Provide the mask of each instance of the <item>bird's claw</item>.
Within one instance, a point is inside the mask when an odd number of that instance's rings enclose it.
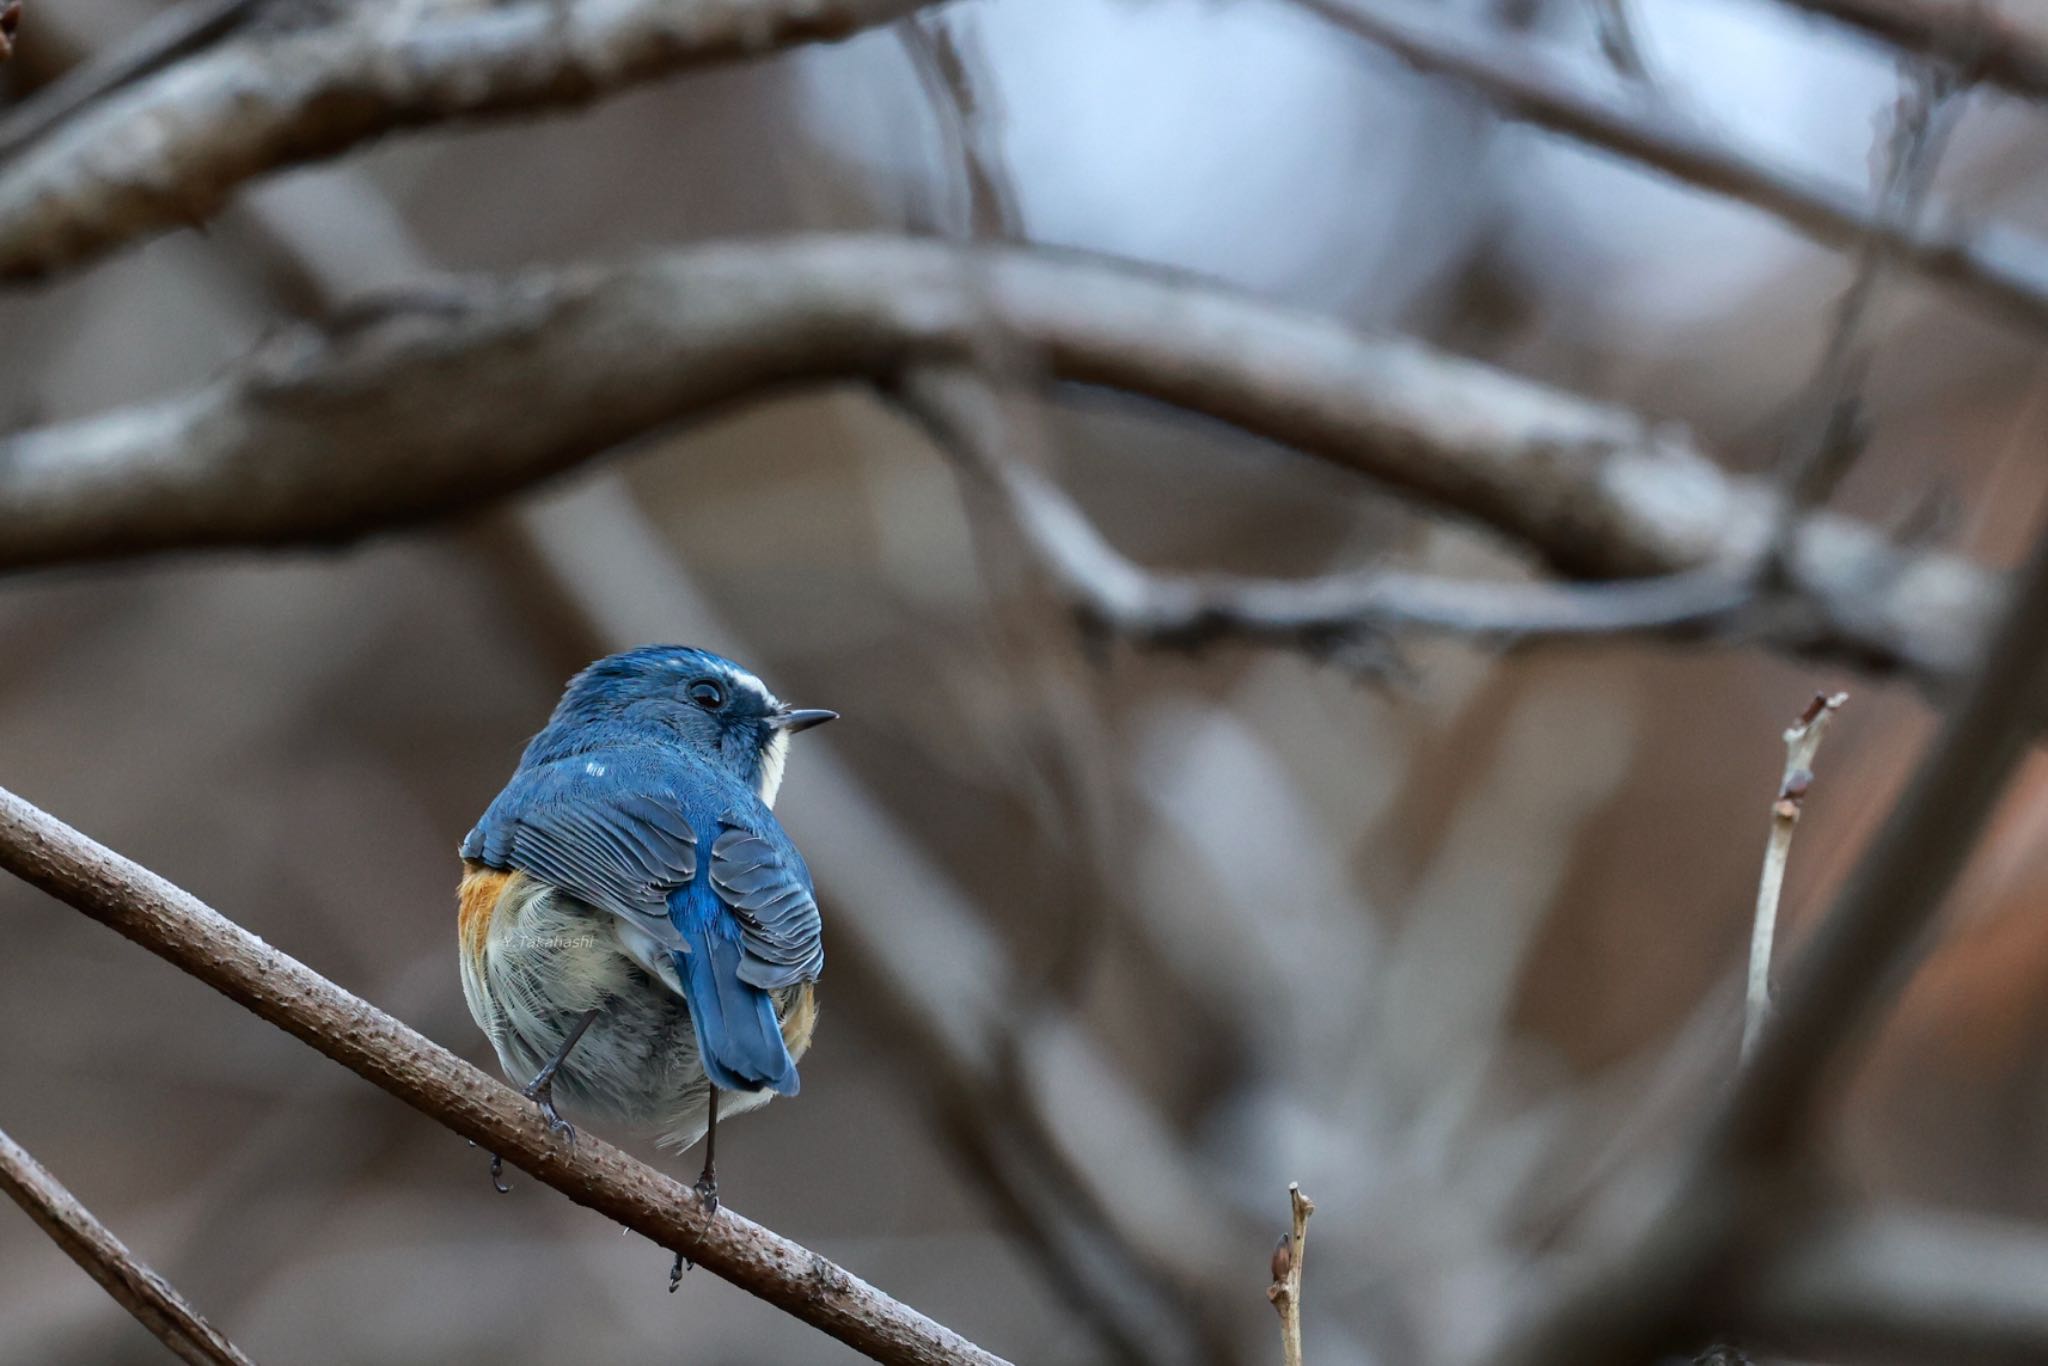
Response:
[[[577,1134],[575,1127],[561,1115],[553,1103],[550,1084],[545,1083],[530,1085],[522,1089],[522,1096],[535,1103],[551,1132],[562,1135],[567,1143],[573,1146],[576,1142]]]
[[[688,1262],[682,1253],[677,1252],[670,1273],[668,1287],[668,1292],[672,1294],[676,1292],[680,1284],[686,1269],[693,1264]]]
[[[493,1188],[500,1194],[510,1193],[510,1186],[502,1182],[503,1161],[500,1155],[491,1153],[490,1177]],[[474,1148],[479,1146],[475,1140],[466,1140],[468,1146]]]
[[[707,1175],[701,1177],[694,1183],[692,1188],[703,1207],[706,1218],[715,1217],[720,1208],[719,1189],[716,1179]]]

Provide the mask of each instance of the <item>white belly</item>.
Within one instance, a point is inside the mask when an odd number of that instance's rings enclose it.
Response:
[[[687,1008],[677,990],[657,978],[621,940],[622,921],[530,878],[514,877],[500,898],[477,951],[463,953],[463,985],[470,1011],[490,1039],[509,1080],[524,1086],[554,1054],[575,1024],[590,1009],[600,1012],[555,1075],[554,1097],[568,1115],[659,1134],[662,1144],[688,1148],[706,1129],[709,1090]],[[765,1104],[769,1092],[721,1094],[721,1118]]]

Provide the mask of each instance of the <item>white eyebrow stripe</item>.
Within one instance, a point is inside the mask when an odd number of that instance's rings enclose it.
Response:
[[[755,693],[764,706],[772,708],[780,704],[775,696],[757,676],[743,669],[736,668],[732,671],[734,683]]]

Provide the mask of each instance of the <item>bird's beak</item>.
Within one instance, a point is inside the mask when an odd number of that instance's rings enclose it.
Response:
[[[775,729],[793,734],[839,718],[839,714],[833,711],[820,709],[785,709],[771,717],[771,723]]]

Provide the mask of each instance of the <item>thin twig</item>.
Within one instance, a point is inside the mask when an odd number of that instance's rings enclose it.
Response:
[[[1604,56],[1619,75],[1647,89],[1654,88],[1656,84],[1637,32],[1637,27],[1630,0],[1589,0],[1600,47]]]
[[[1870,226],[1857,244],[1852,277],[1839,302],[1827,342],[1808,387],[1808,418],[1794,425],[1786,454],[1781,459],[1781,475],[1787,490],[1765,571],[1780,577],[1793,529],[1802,515],[1827,501],[1866,444],[1862,398],[1874,355],[1867,324],[1891,257],[1887,241],[1916,235],[1923,205],[1955,121],[1957,84],[1952,75],[1930,63],[1914,62],[1904,74],[1889,130],[1882,140],[1884,154]]]
[[[1750,1057],[1772,1005],[1771,966],[1780,899],[1793,836],[1814,777],[1814,761],[1830,720],[1847,700],[1847,693],[1818,694],[1783,735],[1787,754],[1778,792],[1771,809],[1771,824],[1755,910],[1747,983],[1741,1056]]]
[[[1496,106],[1504,115],[1619,155],[1699,189],[1749,203],[1824,245],[1850,249],[1874,232],[1886,252],[1926,280],[1953,286],[2037,327],[2048,323],[2048,248],[2012,233],[1941,219],[1917,233],[1877,223],[1862,194],[1824,183],[1712,133],[1667,104],[1646,103],[1628,88],[1555,61],[1527,42],[1491,33],[1409,0],[1294,0],[1330,23],[1386,49],[1417,69],[1463,82]]]
[[[95,101],[222,37],[242,21],[260,0],[184,0],[154,15],[119,41],[10,108],[0,118],[0,159],[7,158]]]
[[[0,790],[0,866],[136,942],[444,1125],[568,1195],[876,1360],[906,1366],[1006,1366],[1001,1360],[825,1259],[724,1207],[708,1217],[694,1191],[587,1133],[565,1145],[517,1093],[228,920],[170,882],[107,849],[10,792]]]
[[[1787,5],[1849,25],[1908,52],[1947,61],[1964,61],[1964,74],[1972,80],[1986,80],[2033,99],[2048,98],[2048,30],[2019,16],[2039,12],[2024,0],[2014,3],[1979,0],[1956,4],[1953,0],[1781,0]]]
[[[1795,1207],[1801,1186],[1784,1175],[1810,1133],[1824,1081],[1871,1028],[1879,1006],[1895,993],[2036,728],[2039,694],[2048,660],[2048,529],[2037,537],[1979,667],[1928,747],[1902,800],[1889,813],[1833,907],[1793,966],[1778,1012],[1688,1161],[1683,1177],[1640,1233],[1584,1267],[1531,1322],[1510,1324],[1486,1359],[1498,1366],[1583,1366],[1639,1360],[1665,1348],[1690,1321],[1702,1292],[1729,1268],[1729,1256],[1766,1216],[1782,1222]]]
[[[1393,648],[1403,633],[1444,632],[1503,644],[1635,634],[1700,632],[1729,620],[1753,599],[1750,584],[1709,569],[1644,580],[1574,585],[1456,580],[1383,569],[1290,581],[1155,572],[1138,565],[1110,544],[1061,489],[1003,448],[1004,429],[996,415],[999,396],[963,371],[928,366],[907,378],[894,394],[938,443],[993,494],[1040,571],[1086,624],[1143,647],[1193,650],[1227,638],[1292,648],[1374,680],[1403,672]]]
[[[1267,1293],[1280,1318],[1284,1366],[1303,1366],[1301,1309],[1307,1225],[1316,1207],[1302,1192],[1299,1183],[1290,1183],[1289,1190],[1291,1230],[1280,1239],[1272,1258],[1272,1281]]]
[[[201,1366],[251,1366],[249,1358],[205,1320],[162,1276],[140,1260],[48,1171],[6,1133],[0,1131],[0,1186],[50,1237],[53,1241],[119,1304],[181,1360]]]
[[[1001,1012],[1006,1022],[992,1074],[947,1080],[942,1125],[1051,1282],[1118,1358],[1135,1366],[1234,1361],[1237,1347],[1215,1313],[1218,1300],[1145,1253],[1113,1211],[1087,1188],[1037,1112],[1021,1046],[1035,1022],[1071,1003],[1054,998],[1060,987],[1079,987],[1111,919],[1102,912],[1110,881],[1101,875],[1108,822],[1100,715],[1083,701],[1081,689],[1044,685],[1048,670],[1078,663],[1047,630],[1045,603],[1026,600],[1013,613],[994,612],[991,629],[1009,686],[1030,690],[1013,708],[1011,759],[1051,848],[1065,849],[1066,857],[1046,862],[1046,903],[1059,909],[1044,928],[1044,969],[1013,971]],[[957,174],[958,203],[934,216],[942,230],[966,243],[1018,240],[1023,233],[1018,191],[1001,151],[989,83],[976,81],[971,56],[943,16],[926,14],[907,19],[894,30],[922,88]],[[976,368],[958,370],[959,381],[991,394],[990,375],[1023,389],[1040,376],[1034,355],[993,321],[977,321],[969,340]],[[1003,433],[1035,450],[1048,446],[1038,412],[1021,404],[1000,410]],[[979,255],[962,253],[959,286],[978,320],[993,318]],[[975,554],[987,555],[977,500],[967,501]]]

